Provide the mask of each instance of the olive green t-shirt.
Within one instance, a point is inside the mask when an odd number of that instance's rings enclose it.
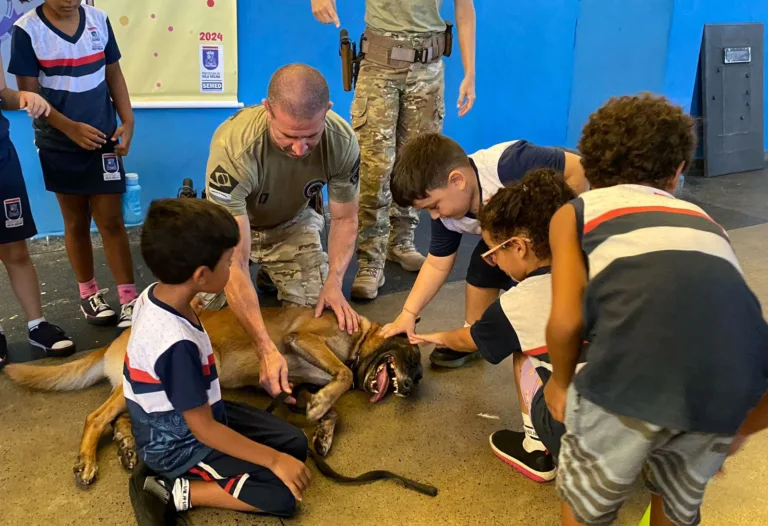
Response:
[[[289,157],[274,145],[269,135],[266,110],[261,104],[242,109],[218,127],[213,137],[207,167],[206,188],[207,198],[225,207],[235,216],[247,213],[252,228],[269,228],[290,220],[302,212],[314,194],[321,191],[324,185],[328,183],[328,196],[331,201],[347,204],[358,196],[359,176],[359,146],[351,126],[334,111],[327,112],[325,130],[318,145],[304,158]]]
[[[446,25],[440,14],[442,0],[366,0],[366,12],[365,21],[368,26],[381,31],[421,33],[445,31]]]

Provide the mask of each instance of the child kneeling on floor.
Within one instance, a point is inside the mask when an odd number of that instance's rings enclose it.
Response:
[[[479,219],[483,241],[490,247],[482,256],[489,265],[496,266],[519,284],[507,291],[489,307],[473,326],[440,333],[417,335],[412,339],[413,343],[428,342],[459,352],[479,351],[488,362],[497,364],[512,354],[518,396],[524,425],[524,433],[501,429],[490,436],[490,446],[499,458],[536,482],[550,481],[555,477],[560,438],[564,432],[563,425],[553,419],[544,401],[542,386],[549,380],[551,368],[545,343],[545,331],[551,303],[550,251],[548,237],[550,219],[557,209],[574,198],[575,194],[561,175],[550,169],[531,170],[519,182],[498,191],[480,210]]]
[[[152,203],[144,224],[141,240],[141,251],[146,264],[159,281],[146,289],[138,299],[125,361],[123,386],[140,458],[157,476],[138,474],[131,479],[131,494],[140,524],[160,524],[175,513],[196,506],[207,506],[288,517],[294,513],[296,499],[300,499],[310,480],[310,473],[305,464],[308,447],[306,436],[301,430],[270,414],[247,405],[222,401],[215,359],[209,338],[190,303],[199,292],[218,293],[227,284],[233,251],[239,240],[238,226],[232,216],[223,209],[204,200],[186,199],[165,199]],[[157,496],[166,506],[159,506]]]

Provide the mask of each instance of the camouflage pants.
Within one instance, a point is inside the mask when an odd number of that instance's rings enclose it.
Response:
[[[320,234],[323,229],[323,217],[309,207],[292,220],[269,229],[251,231],[251,261],[260,265],[267,273],[278,289],[278,298],[287,306],[314,306],[328,275],[328,257],[322,247]],[[200,296],[206,309],[217,310],[227,304],[223,290],[220,294]]]
[[[444,71],[443,60],[427,64],[417,63],[406,69],[395,69],[363,61],[357,82],[351,110],[351,122],[359,142],[361,154],[358,241],[357,258],[361,266],[384,267],[387,247],[412,245],[415,230],[419,220],[418,212],[410,207],[400,207],[393,203],[390,190],[390,178],[397,150],[406,140],[423,133],[441,131],[444,115]]]

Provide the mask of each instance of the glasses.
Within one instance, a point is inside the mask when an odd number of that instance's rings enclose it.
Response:
[[[514,236],[505,241],[491,248],[485,252],[481,255],[482,259],[490,266],[496,266],[496,260],[495,253],[500,250],[507,247],[514,239],[520,239],[521,241],[530,243],[532,241],[528,239]]]

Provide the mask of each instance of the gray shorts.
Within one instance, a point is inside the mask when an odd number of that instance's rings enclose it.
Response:
[[[700,521],[700,507],[707,483],[718,472],[724,461],[733,437],[706,433],[680,432],[659,427],[649,423],[611,413],[579,395],[572,384],[568,392],[565,423],[566,432],[562,439],[558,465],[557,490],[561,499],[568,503],[577,520],[587,525],[610,524],[615,520],[620,507],[642,480],[651,492],[662,497],[666,516],[678,526],[698,525]]]

